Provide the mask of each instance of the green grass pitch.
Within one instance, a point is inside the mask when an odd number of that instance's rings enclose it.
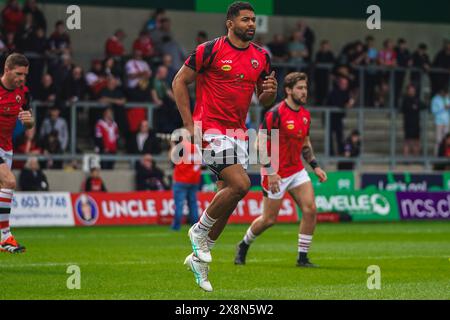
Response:
[[[132,227],[52,228],[14,229],[16,238],[28,247],[27,253],[19,255],[0,253],[0,300],[9,299],[244,299],[450,299],[450,222],[403,222],[399,223],[378,223],[318,224],[310,253],[310,259],[321,267],[316,269],[305,269],[296,267],[298,225],[292,224],[275,226],[258,239],[250,249],[246,266],[234,266],[233,261],[236,244],[242,237],[247,225],[229,225],[214,249],[210,277],[215,292],[205,293],[195,284],[193,274],[185,269],[183,262],[190,250],[186,226],[179,233],[162,226]],[[367,268],[371,265],[379,265],[381,272],[381,290],[371,290],[367,289]],[[66,273],[68,265],[79,265],[81,272],[81,289],[69,290],[66,284],[70,274]]]

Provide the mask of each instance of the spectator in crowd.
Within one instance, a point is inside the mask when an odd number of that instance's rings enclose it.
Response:
[[[198,31],[195,41],[195,42],[197,46],[203,43],[208,41],[208,35],[206,31],[200,30],[202,31]]]
[[[446,171],[450,170],[450,137],[450,133],[447,133],[443,138],[439,145],[437,156],[438,154],[438,157],[441,157],[449,159],[448,163],[441,163],[435,164],[435,170],[439,170]]]
[[[25,15],[29,13],[32,14],[35,27],[37,28],[41,28],[45,31],[43,32],[45,33],[47,29],[47,22],[45,17],[43,13],[39,8],[36,0],[26,0],[22,10]]]
[[[172,64],[175,69],[178,70],[181,68],[184,63],[186,59],[186,55],[183,49],[179,44],[178,42],[174,40],[171,36],[164,36],[162,39],[162,43],[160,47],[160,54],[162,55],[169,54],[172,58]]]
[[[450,78],[450,39],[443,41],[443,47],[436,55],[433,61],[432,67],[446,70],[449,73],[441,72],[431,72],[430,75],[432,87],[432,97],[435,94],[440,86],[448,87]]]
[[[46,63],[47,41],[45,34],[45,30],[41,27],[34,30],[26,41],[23,48],[25,55],[28,55],[30,64],[29,71],[28,81],[27,82],[30,89],[32,95],[35,96],[38,94],[39,83],[44,72]]]
[[[365,72],[364,92],[365,96],[365,104],[368,106],[373,106],[375,99],[375,88],[377,84],[377,71],[369,67],[377,65],[378,51],[375,45],[375,37],[368,35],[365,40],[365,50],[367,54],[367,58],[366,63],[369,68]]]
[[[331,69],[318,66],[320,67],[316,67],[314,81],[315,79],[315,94],[316,104],[323,105],[326,97],[329,91],[330,85],[330,81]],[[327,40],[323,40],[320,45],[320,48],[316,55],[315,64],[329,64],[333,65],[335,62],[335,58],[331,48],[330,42]]]
[[[162,58],[162,65],[163,65],[167,68],[168,72],[166,83],[170,89],[171,87],[172,89],[172,82],[178,70],[174,68],[173,63],[173,59],[171,55],[169,54],[164,54]]]
[[[126,37],[125,33],[122,29],[118,29],[114,34],[114,35],[107,39],[106,43],[105,44],[105,54],[107,58],[111,57],[120,60],[124,57],[125,53],[125,48],[123,42]]]
[[[450,98],[448,94],[448,90],[447,87],[442,87],[435,96],[431,99],[431,110],[434,115],[435,119],[436,131],[436,139],[435,141],[436,145],[435,150],[437,151],[442,140],[445,135],[449,132],[450,118]]]
[[[310,62],[313,52],[314,48],[315,36],[313,30],[307,25],[305,21],[299,21],[297,24],[297,29],[300,33],[307,50],[308,54],[309,55],[304,58],[306,62]]]
[[[159,107],[155,112],[154,116],[157,121],[155,123],[157,132],[170,133],[181,125],[181,120],[180,116],[175,104],[175,99],[172,90],[167,85],[167,78],[168,72],[165,66],[161,65],[158,68],[152,83],[152,88],[151,92],[154,104]]]
[[[404,140],[403,153],[405,157],[411,154],[414,156],[419,156],[420,150],[420,115],[422,110],[426,109],[425,105],[421,102],[414,86],[415,85],[410,84],[407,88],[406,94],[403,98],[401,110],[403,114],[404,136]]]
[[[397,63],[397,59],[396,52],[394,49],[394,44],[392,40],[393,39],[386,39],[383,43],[383,48],[379,53],[378,58],[378,62],[380,66],[391,67],[395,67]]]
[[[111,108],[104,109],[103,118],[98,121],[95,128],[95,152],[102,154],[115,154],[117,153],[119,134],[117,123],[114,121],[113,112]],[[102,169],[114,169],[114,161],[106,160],[108,161],[102,161],[101,164]]]
[[[94,166],[90,168],[90,172],[88,177],[86,179],[82,184],[81,188],[81,192],[107,192],[104,181],[101,177],[100,172],[100,167],[96,166]]]
[[[174,162],[175,166],[174,167],[172,191],[175,204],[175,215],[171,226],[172,230],[178,231],[181,227],[184,205],[186,199],[189,210],[189,220],[191,225],[198,221],[198,215],[197,194],[201,177],[201,170],[202,156],[197,146],[189,142],[187,137],[179,141],[178,146],[182,146],[181,151],[171,140],[171,149],[169,153],[170,157]]]
[[[272,54],[269,47],[265,44],[263,36],[259,35],[254,39],[254,41],[253,42],[265,50],[266,50],[270,58],[272,58]]]
[[[162,170],[157,167],[153,159],[152,155],[148,154],[144,154],[140,162],[137,163],[136,168],[136,177],[135,175],[136,183],[136,190],[140,191],[157,190],[163,190],[167,189],[164,182],[164,175]]]
[[[5,33],[12,33],[14,34],[19,31],[21,25],[24,19],[23,13],[17,0],[8,0],[1,14],[2,18],[2,31]]]
[[[72,58],[70,54],[64,54],[61,56],[61,60],[53,69],[49,68],[48,67],[48,72],[53,78],[53,82],[58,85],[57,86],[57,99],[61,99],[61,97],[62,85],[71,74],[73,69],[75,66],[72,61]]]
[[[103,66],[102,61],[98,59],[94,59],[92,62],[91,68],[85,77],[86,83],[89,91],[90,99],[94,100],[98,98],[99,93],[106,85],[106,78],[103,70]]]
[[[48,63],[49,71],[52,75],[54,69],[56,69],[61,62],[61,59],[64,54],[71,54],[71,40],[69,35],[65,29],[65,24],[63,20],[58,20],[55,24],[55,28],[54,32],[50,35],[48,44],[50,57]]]
[[[298,30],[295,30],[291,36],[291,40],[288,44],[289,55],[290,57],[289,62],[297,64],[301,64],[307,60],[309,55],[308,49],[307,48],[304,42],[304,40],[302,32]]]
[[[41,169],[37,157],[28,157],[24,168],[21,172],[19,178],[19,184],[21,191],[49,191],[49,186],[47,178],[43,171]]]
[[[155,50],[149,31],[144,30],[140,32],[139,36],[134,42],[132,47],[133,51],[137,50],[141,52],[142,54],[143,59],[149,64],[151,64],[151,60],[152,58],[155,54]]]
[[[422,86],[422,72],[428,72],[430,68],[431,63],[429,57],[427,53],[427,44],[421,43],[413,54],[412,57],[412,67],[422,69],[418,71],[411,71],[411,81],[416,87],[419,94],[420,94]]]
[[[76,102],[81,100],[85,100],[88,92],[88,89],[83,70],[80,66],[75,66],[72,71],[70,75],[67,77],[62,86],[62,100],[70,102]]]
[[[19,28],[16,33],[15,38],[17,49],[21,52],[27,53],[25,51],[27,43],[30,41],[31,36],[35,31],[35,26],[33,21],[33,17],[31,13],[29,13],[24,15],[24,18]]]
[[[274,34],[273,41],[267,44],[268,48],[269,48],[272,55],[271,59],[272,63],[280,63],[287,62],[289,58],[289,53],[288,46],[283,35],[281,34]],[[278,83],[282,83],[284,79],[286,73],[285,68],[281,67],[274,67],[275,75]],[[284,95],[283,86],[278,86],[277,101],[281,100]]]
[[[18,137],[14,145],[14,153],[17,154],[38,155],[42,154],[42,149],[40,148],[36,134],[36,127],[26,130],[24,130],[22,134]],[[15,160],[13,163],[13,169],[23,169],[25,162],[21,160]]]
[[[127,83],[128,97],[130,101],[137,101],[142,102],[150,100],[150,96],[149,83],[151,75],[152,75],[151,70],[147,62],[142,59],[142,52],[138,50],[134,50],[133,54],[133,58],[128,61],[125,66],[127,77]]]
[[[104,73],[106,77],[114,77],[118,79],[122,80],[123,76],[123,71],[122,67],[114,58],[111,57],[107,58],[103,61],[103,73]]]
[[[53,81],[52,76],[48,74],[44,74],[41,80],[37,91],[35,95],[33,95],[34,99],[42,103],[34,111],[36,119],[36,126],[40,127],[44,118],[48,115],[48,109],[55,103],[56,97],[56,87]]]
[[[411,54],[407,47],[407,43],[405,39],[401,38],[397,42],[397,47],[395,48],[396,56],[396,63],[398,67],[403,68],[408,68],[412,65]],[[399,101],[399,97],[403,87],[405,78],[406,72],[405,70],[395,70],[395,103],[397,107]]]
[[[58,132],[55,130],[46,135],[42,144],[43,153],[47,158],[46,165],[45,165],[47,169],[63,169],[63,162],[60,160],[53,160],[51,156],[54,154],[59,154],[63,153],[59,139]]]
[[[126,98],[124,93],[119,83],[118,79],[112,77],[108,77],[106,87],[101,90],[99,94],[99,101],[103,104],[112,108],[114,115],[121,134],[128,142],[129,140],[129,131],[126,112],[125,107],[126,102]],[[90,116],[97,120],[99,117],[98,111],[102,112],[102,109],[90,109]]]
[[[350,92],[349,87],[349,79],[344,76],[338,76],[336,83],[333,89],[330,93],[327,99],[327,105],[337,107],[342,110],[337,112],[332,112],[330,115],[330,135],[329,139],[330,143],[330,154],[331,156],[335,155],[334,141],[335,143],[336,141],[337,149],[336,155],[337,153],[339,155],[343,153],[343,120],[346,114],[345,109],[354,107],[355,101]]]
[[[163,41],[164,37],[168,37],[172,38],[171,27],[171,22],[169,18],[165,16],[160,16],[157,21],[156,28],[151,31],[150,35],[155,47],[157,56],[158,55],[160,55],[160,51],[159,51],[163,43]]]
[[[161,148],[161,140],[157,137],[155,132],[151,129],[147,120],[143,120],[139,126],[139,130],[136,134],[133,141],[133,148],[132,153],[138,154],[153,154],[153,155],[161,153],[162,149]]]
[[[68,128],[66,120],[60,116],[60,109],[56,106],[52,106],[49,111],[49,116],[45,118],[40,129],[40,139],[45,140],[48,135],[53,132],[57,132],[57,137],[59,141],[61,149],[63,152],[67,149],[69,137]]]
[[[153,12],[151,14],[149,20],[148,19],[144,25],[143,30],[151,31],[157,28],[158,20],[159,22],[162,18],[166,17],[166,10],[163,8],[158,8]]]
[[[359,131],[355,129],[351,132],[350,136],[346,138],[344,145],[344,152],[343,156],[347,158],[354,158],[359,157],[361,148],[361,140]],[[350,161],[343,161],[338,163],[338,170],[354,170],[354,168],[355,164],[353,160],[348,160]]]

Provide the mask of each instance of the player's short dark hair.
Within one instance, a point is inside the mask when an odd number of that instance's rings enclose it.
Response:
[[[285,76],[283,85],[284,89],[288,88],[292,89],[296,84],[299,81],[308,81],[308,77],[306,73],[300,72],[291,72]]]
[[[231,20],[238,16],[241,10],[249,10],[253,12],[255,11],[253,7],[250,3],[246,2],[239,1],[232,3],[228,8],[226,18],[227,20]]]
[[[5,67],[8,67],[9,69],[13,69],[16,67],[27,67],[29,66],[29,62],[27,58],[22,54],[18,53],[11,53],[7,58],[5,62]]]

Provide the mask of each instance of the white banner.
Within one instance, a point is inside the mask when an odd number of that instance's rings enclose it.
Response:
[[[37,192],[14,192],[10,221],[11,227],[34,226],[75,226],[72,210],[72,206],[70,193],[66,192],[53,192],[49,193]]]

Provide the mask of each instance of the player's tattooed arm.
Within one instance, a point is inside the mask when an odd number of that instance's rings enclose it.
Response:
[[[314,172],[319,179],[320,182],[325,182],[327,179],[327,174],[320,167],[315,157],[309,135],[305,139],[304,144],[302,150],[302,155],[303,157],[309,164],[314,171]]]
[[[309,136],[308,135],[305,139],[302,150],[302,155],[305,160],[306,161],[310,164],[313,169],[314,169],[313,165],[311,165],[311,162],[315,161],[317,165],[317,163],[314,153]]]

